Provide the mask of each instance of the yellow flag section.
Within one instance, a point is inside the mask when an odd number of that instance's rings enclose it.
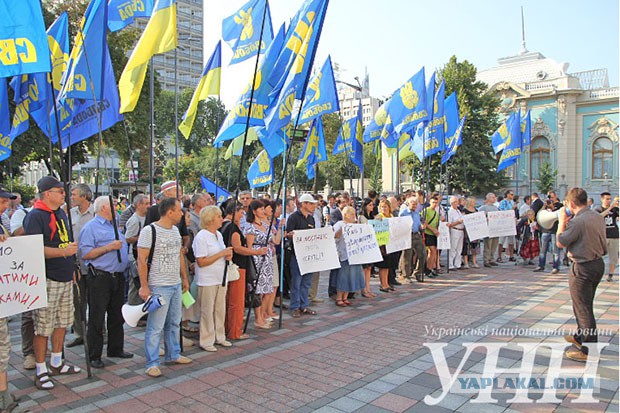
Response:
[[[119,80],[120,108],[120,113],[131,112],[135,108],[145,79],[148,62],[153,55],[163,53],[173,49],[177,46],[176,7],[176,0],[157,0],[151,17],[142,35],[133,51]]]
[[[211,95],[219,95],[220,91],[221,71],[221,42],[218,41],[215,49],[209,60],[205,66],[200,80],[191,100],[188,108],[178,128],[187,140],[189,137],[194,123],[199,102],[205,100]]]

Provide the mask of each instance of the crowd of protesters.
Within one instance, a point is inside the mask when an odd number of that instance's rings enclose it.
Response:
[[[547,271],[547,254],[552,255],[551,274],[558,273],[568,260],[556,240],[557,222],[546,229],[536,220],[540,210],[558,211],[564,205],[553,190],[542,197],[533,192],[520,203],[510,189],[499,196],[489,192],[483,199],[453,195],[443,201],[441,194],[410,191],[389,197],[371,190],[365,199],[354,199],[345,191],[327,196],[304,194],[297,198],[273,199],[267,195],[256,199],[246,190],[216,206],[215,194],[202,192],[186,195],[176,181],[165,182],[154,200],[136,190],[131,197],[112,201],[112,197],[94,197],[87,184],[71,186],[70,207],[65,204],[65,185],[52,177],[41,178],[35,203],[24,208],[18,195],[0,189],[1,241],[10,236],[43,234],[49,306],[21,314],[24,369],[35,370],[34,385],[41,390],[54,389],[54,376],[80,373],[80,368],[65,362],[63,353],[67,328],[75,333],[67,347],[88,343],[90,366],[105,369],[102,353],[106,342],[107,357],[130,358],[134,355],[124,350],[122,305],[140,305],[153,297],[161,297],[161,306],[138,325],[145,330],[146,375],[153,377],[161,376],[161,362],[187,364],[193,361],[181,354],[182,346],[196,345],[209,353],[251,337],[251,332],[272,329],[279,318],[278,306],[294,318],[317,315],[311,305],[324,301],[318,289],[320,277],[328,278],[328,296],[338,308],[352,306],[357,293],[366,300],[393,293],[404,283],[420,283],[452,272],[496,266],[501,262],[535,266],[533,272]],[[361,265],[349,264],[343,234],[345,225],[399,217],[411,217],[411,249],[389,253],[381,246],[382,261]],[[295,232],[326,226],[333,227],[341,269],[302,275],[292,240]],[[468,213],[514,210],[517,235],[470,240],[464,222]],[[600,195],[600,205],[589,207],[604,217],[609,255],[608,281],[612,281],[618,259],[618,199],[605,192]],[[0,324],[0,410],[16,405],[7,389],[8,331],[6,317]],[[438,247],[439,226],[444,221],[449,229],[451,244],[443,270]],[[253,308],[253,325],[249,334],[244,328],[244,308]],[[182,306],[182,294],[190,291],[196,303],[187,308]],[[51,337],[51,352],[49,366],[45,356]],[[379,290],[373,290],[372,277],[378,277]]]

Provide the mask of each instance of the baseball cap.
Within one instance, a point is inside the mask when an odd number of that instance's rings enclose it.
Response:
[[[314,198],[312,195],[308,194],[303,194],[298,199],[300,203],[304,202],[317,203],[318,201],[314,199]]]
[[[170,180],[172,181],[167,181],[162,184],[161,186],[161,190],[162,192],[173,188],[176,188],[177,184],[178,183],[174,180]]]
[[[47,191],[53,188],[64,188],[64,184],[54,177],[52,176],[45,176],[38,181],[37,186],[40,194],[41,193]]]
[[[13,200],[17,198],[17,196],[16,196],[11,193],[6,191],[4,188],[0,187],[0,198],[9,198],[7,199]]]

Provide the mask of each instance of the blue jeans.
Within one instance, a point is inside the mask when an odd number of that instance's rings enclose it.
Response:
[[[149,313],[147,321],[145,336],[145,346],[146,368],[160,365],[159,350],[162,328],[164,333],[165,362],[176,361],[180,356],[180,324],[182,315],[181,284],[180,284],[169,286],[149,286],[152,295],[160,295],[166,303],[163,306]]]
[[[546,262],[546,258],[547,252],[551,250],[553,254],[553,268],[559,270],[560,264],[560,252],[562,251],[558,247],[556,243],[556,233],[543,233],[541,239],[540,251],[539,260],[539,267],[545,268]],[[550,250],[550,243],[552,248]]]
[[[290,263],[290,271],[291,275],[290,288],[290,299],[289,310],[302,310],[309,307],[309,291],[312,281],[313,273],[310,273],[302,275],[299,268],[295,255],[292,253]]]

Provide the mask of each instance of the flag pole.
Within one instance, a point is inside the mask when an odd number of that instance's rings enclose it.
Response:
[[[133,152],[131,148],[128,131],[126,123],[124,119],[123,118],[123,123],[126,139],[128,150],[129,159],[133,176],[133,180],[136,192],[137,190],[138,192],[137,177],[136,170],[133,162]]]
[[[151,57],[149,64],[149,89],[150,111],[150,136],[149,163],[150,185],[149,191],[151,204],[153,204],[154,200],[154,139],[155,141],[154,132],[155,125],[154,112],[154,75],[153,60]]]
[[[176,198],[179,199],[179,152],[178,139],[179,137],[178,128],[178,65],[177,58],[178,60],[178,44],[174,50],[174,91],[174,108],[175,130],[175,171],[176,193]]]

